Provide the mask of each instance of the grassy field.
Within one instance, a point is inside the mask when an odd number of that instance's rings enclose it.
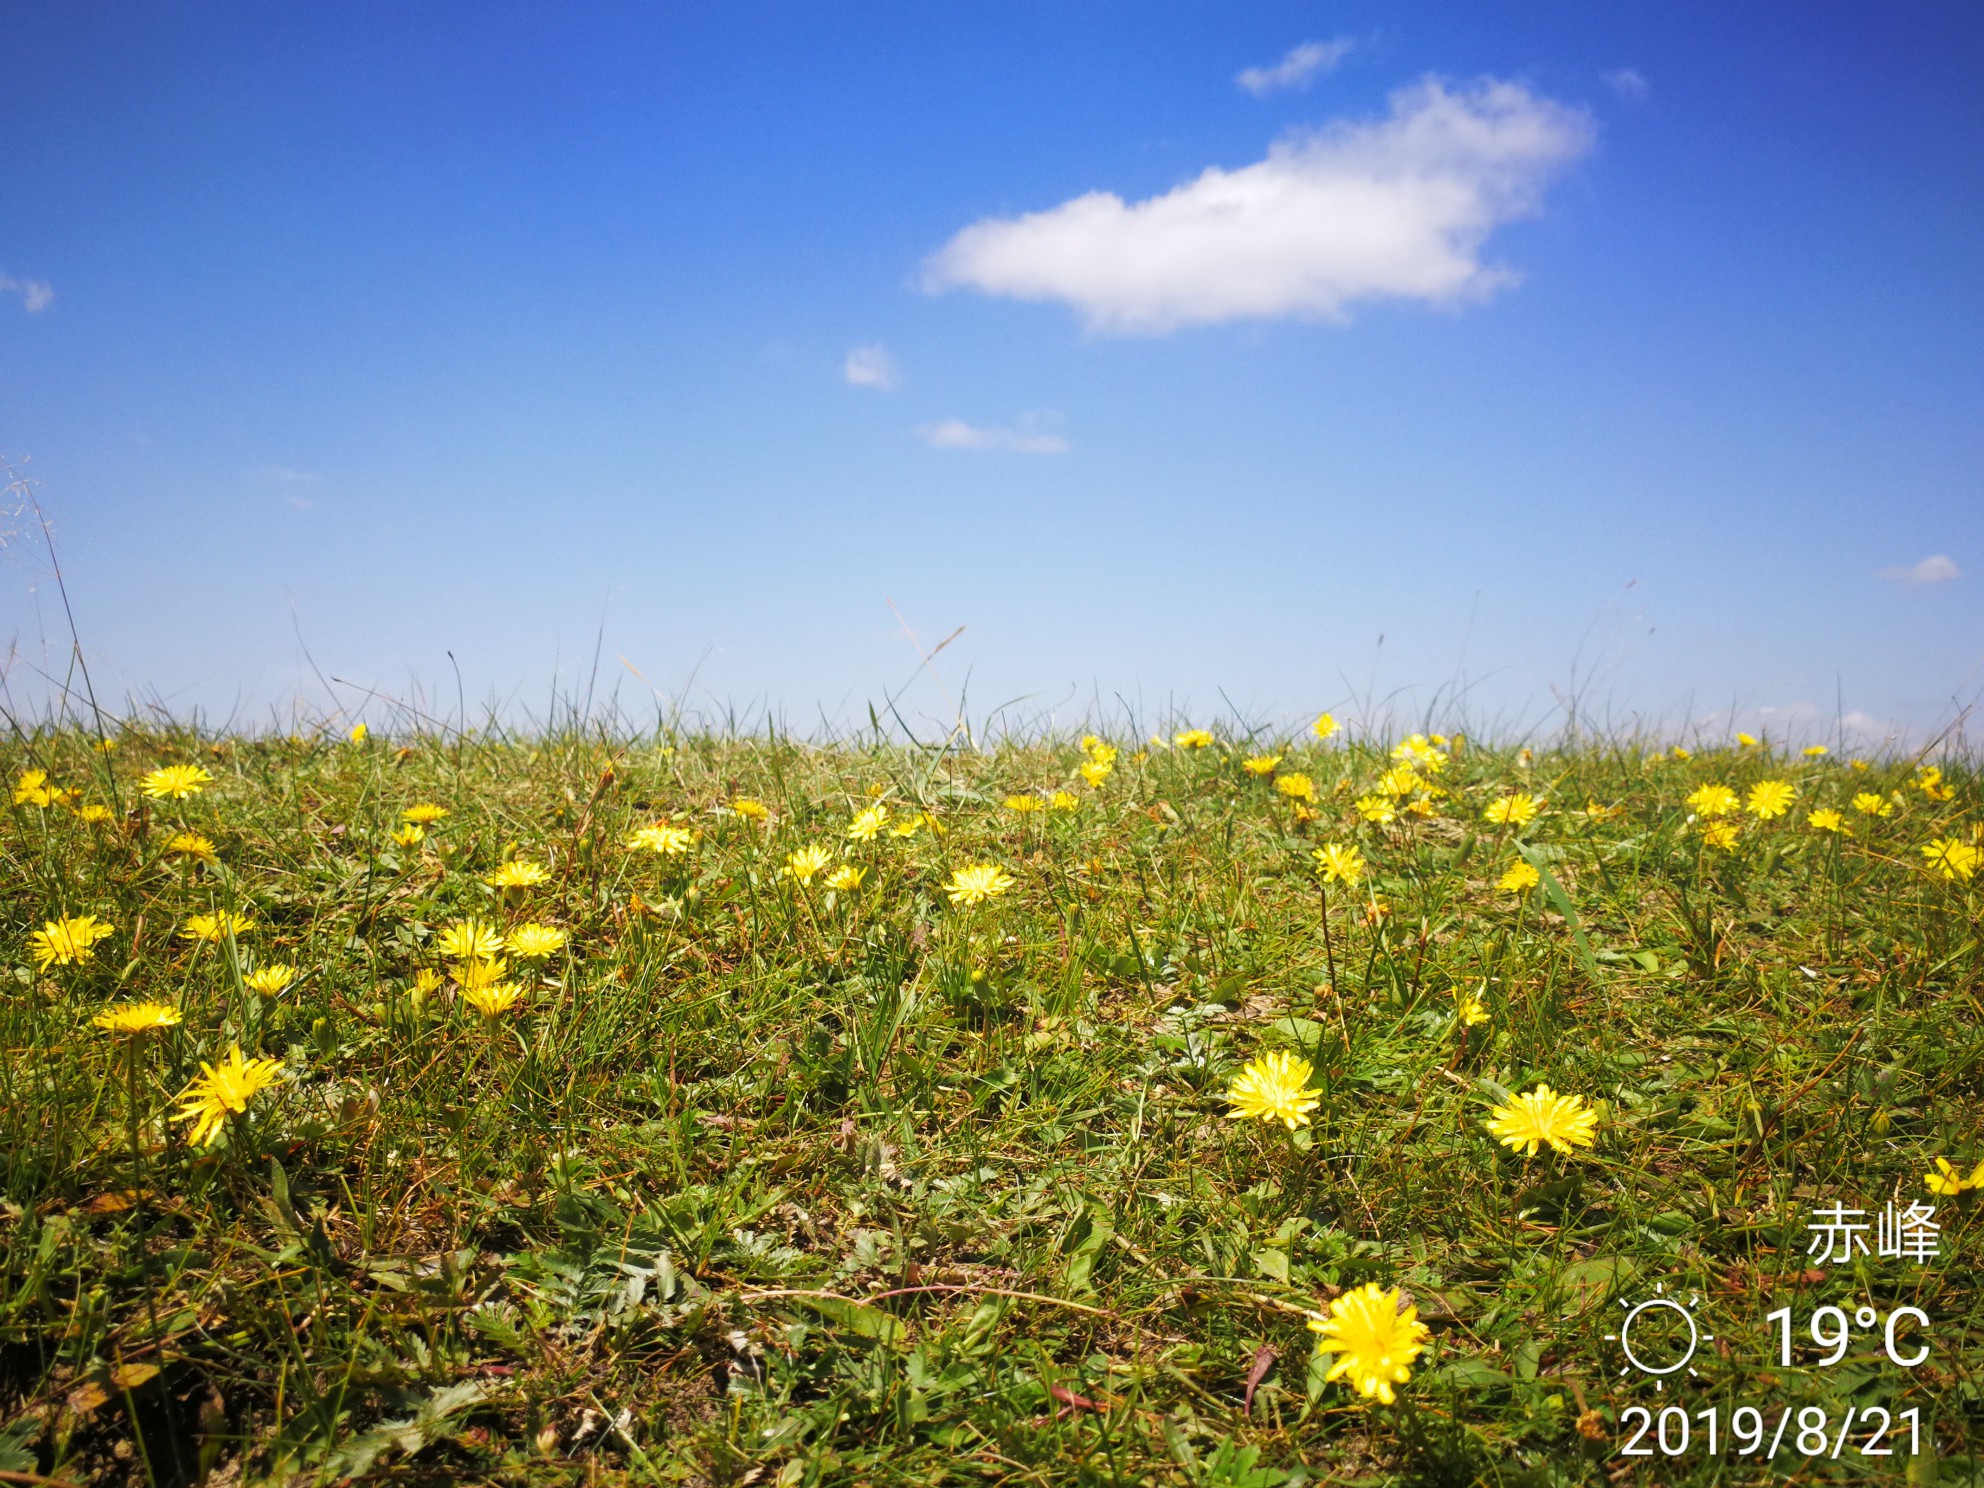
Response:
[[[1600,742],[1521,751],[1441,738],[1038,740],[977,749],[715,737],[217,738],[131,726],[117,736],[17,731],[7,749],[0,1438],[0,1481],[867,1484],[950,1482],[1171,1484],[1971,1481],[1981,1434],[1976,1197],[1925,1185],[1940,1156],[1963,1188],[1983,1154],[1977,779],[1963,760],[1852,760],[1731,740],[1685,750]],[[1429,1332],[1392,1404],[1361,1394],[1312,1323],[1371,1283],[1401,1338],[1409,1305]],[[1620,1355],[1625,1305],[1659,1297],[1687,1306],[1708,1338],[1662,1389]],[[1298,1124],[1230,1117],[1235,1076],[1277,1051],[1304,1062],[1315,1105]],[[1541,1083],[1594,1114],[1590,1143],[1516,1151],[1489,1126]],[[1933,1204],[1937,1256],[1882,1256],[1877,1216]],[[1815,1208],[1864,1210],[1866,1254],[1813,1253]],[[1686,1341],[1680,1311],[1636,1314],[1637,1353],[1663,1369]],[[1678,1442],[1672,1406],[1694,1421],[1676,1456],[1628,1457],[1641,1407]],[[251,1062],[200,1114],[202,1069]]]

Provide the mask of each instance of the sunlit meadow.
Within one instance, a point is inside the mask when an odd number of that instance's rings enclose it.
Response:
[[[1622,1456],[1631,1406],[1671,1404],[1619,1365],[1621,1301],[1691,1295],[1705,1332],[1688,1405],[1916,1409],[1945,1481],[1968,1481],[1979,1410],[1974,1187],[1982,1182],[1978,782],[1963,758],[1852,758],[1755,739],[1490,744],[1447,734],[1354,738],[1326,716],[1292,736],[1191,727],[933,746],[560,727],[532,737],[386,729],[250,739],[153,726],[18,729],[7,749],[4,1282],[0,1282],[0,1479],[81,1483],[477,1482],[1302,1484],[1760,1481],[1769,1470],[1927,1480],[1920,1460]],[[1906,1306],[1932,1319],[1926,1362],[1897,1370],[1866,1337],[1834,1364],[1778,1360],[1772,1310]],[[1813,1208],[1934,1204],[1942,1260],[1813,1256]]]

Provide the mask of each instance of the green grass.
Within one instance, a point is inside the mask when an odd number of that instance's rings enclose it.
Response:
[[[78,1484],[321,1481],[544,1483],[1450,1483],[1930,1481],[1907,1457],[1805,1463],[1789,1433],[1778,1460],[1620,1457],[1630,1406],[1732,1407],[1916,1410],[1943,1483],[1970,1481],[1980,1418],[1976,1199],[1936,1199],[1943,1258],[1819,1266],[1806,1254],[1810,1209],[1920,1201],[1933,1158],[1982,1159],[1979,884],[1931,873],[1919,848],[1979,822],[1977,779],[1960,763],[1930,792],[1908,760],[1870,766],[1731,748],[1683,758],[1636,745],[1454,750],[1430,816],[1361,824],[1352,806],[1393,763],[1382,747],[1301,739],[1278,751],[1317,786],[1313,820],[1229,745],[1123,750],[1099,789],[1078,780],[1072,741],[942,750],[711,736],[250,740],[130,727],[107,753],[76,731],[16,735],[6,778],[39,767],[76,800],[11,806],[4,852],[0,1467]],[[1409,1291],[1434,1337],[1390,1409],[1322,1379],[1304,1317],[1366,1280]],[[442,926],[463,916],[571,930],[518,1009],[487,1025],[448,988],[418,993]],[[1629,1375],[1608,1335],[1656,1285],[1696,1306],[1714,1340],[1665,1394]],[[234,1044],[282,1060],[287,1078],[202,1150],[169,1117],[185,1083]],[[1484,1131],[1490,1109],[1540,1081],[1602,1104],[1595,1148],[1525,1160]],[[1227,1120],[1222,1093],[1242,1062],[1277,1047],[1311,1060],[1321,1104],[1304,1132]],[[1827,1369],[1802,1328],[1825,1305],[1920,1308],[1932,1319],[1930,1360],[1903,1371],[1864,1333]],[[1707,847],[1683,800],[1701,782],[1793,781],[1793,810]],[[116,927],[88,962],[34,969],[29,933],[59,914],[95,913]],[[184,1023],[131,1047],[91,1027],[103,1007],[143,997],[176,1005]],[[780,876],[788,852],[815,842],[870,869],[851,893]],[[1374,876],[1323,904],[1312,848],[1357,842]],[[952,907],[940,886],[968,862],[1000,864],[1015,886],[985,906]],[[214,782],[184,801],[147,801],[137,779],[162,763],[201,763]],[[849,817],[873,800],[944,829],[849,842]],[[702,834],[679,858],[626,850],[626,833],[670,817]],[[226,908],[254,919],[234,944],[181,939],[189,915]],[[511,855],[548,864],[548,883],[504,896],[481,878]],[[1547,798],[1527,829],[1487,823],[1484,806],[1514,789]],[[389,836],[416,800],[451,813],[411,848]],[[274,960],[299,968],[295,986],[265,1000],[241,977]],[[1767,1314],[1790,1305],[1802,1336],[1786,1369]],[[1494,887],[1522,856],[1545,874],[1526,897]],[[1020,813],[1005,797],[1059,790],[1079,804]],[[170,851],[179,830],[212,839],[212,865]],[[1477,992],[1490,1017],[1461,1036],[1455,999]],[[1845,810],[1850,838],[1807,826],[1819,806]],[[765,824],[717,808],[740,794],[769,803]],[[1886,818],[1850,809],[1859,791],[1889,799]]]

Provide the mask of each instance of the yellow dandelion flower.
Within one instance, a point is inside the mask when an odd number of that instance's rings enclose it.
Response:
[[[1276,791],[1285,798],[1299,802],[1314,802],[1317,798],[1316,786],[1310,776],[1301,772],[1291,772],[1277,776],[1274,781]]]
[[[202,766],[180,764],[159,767],[145,774],[140,781],[140,789],[145,796],[155,799],[182,799],[198,794],[213,778]]]
[[[858,888],[865,876],[867,869],[847,864],[843,864],[835,869],[823,880],[826,888],[839,892],[847,892]]]
[[[450,968],[458,984],[465,990],[486,987],[504,979],[508,970],[508,964],[499,957],[460,962]]]
[[[625,846],[631,850],[643,850],[666,856],[685,854],[696,842],[696,834],[690,829],[667,822],[658,822],[652,825],[632,830],[625,839]]]
[[[1786,780],[1764,780],[1753,785],[1748,792],[1745,809],[1761,820],[1771,820],[1786,814],[1797,794],[1796,789]]]
[[[1580,1096],[1555,1093],[1548,1084],[1539,1084],[1532,1092],[1515,1096],[1510,1104],[1492,1109],[1487,1130],[1511,1150],[1521,1149],[1526,1156],[1534,1155],[1540,1145],[1546,1144],[1558,1153],[1570,1153],[1575,1146],[1593,1146],[1598,1113]]]
[[[1921,792],[1929,799],[1937,801],[1947,801],[1953,797],[1954,789],[1944,782],[1942,768],[1935,766],[1921,767],[1914,783]]]
[[[516,1006],[523,994],[523,989],[514,982],[502,981],[462,987],[462,997],[486,1020],[493,1021]]]
[[[1204,729],[1187,729],[1174,734],[1173,743],[1177,748],[1202,749],[1213,745],[1215,741],[1213,734]]]
[[[1685,761],[1692,758],[1692,752],[1681,745],[1675,745],[1670,752],[1672,758],[1679,761]]]
[[[1412,1364],[1426,1348],[1431,1331],[1418,1320],[1417,1307],[1406,1305],[1401,1292],[1370,1281],[1332,1300],[1328,1318],[1310,1320],[1307,1328],[1319,1334],[1318,1350],[1335,1356],[1324,1381],[1345,1378],[1363,1397],[1374,1397],[1387,1406],[1396,1402],[1395,1385],[1410,1381]]]
[[[1319,740],[1327,740],[1339,731],[1339,725],[1332,713],[1326,711],[1319,714],[1311,726],[1312,731]]]
[[[1005,809],[1019,813],[1029,813],[1045,810],[1045,803],[1038,796],[1012,795],[1005,798],[1003,802]]]
[[[1684,804],[1700,817],[1715,818],[1731,814],[1738,810],[1739,802],[1735,792],[1727,786],[1717,783],[1704,783],[1684,798]]]
[[[1449,757],[1424,734],[1414,733],[1391,750],[1391,758],[1409,767],[1420,767],[1437,774],[1445,770]]]
[[[1245,772],[1256,777],[1264,777],[1272,774],[1283,757],[1279,754],[1253,756],[1242,762],[1242,767]]]
[[[548,881],[549,873],[545,865],[529,860],[513,860],[500,865],[498,869],[484,877],[485,884],[500,889],[526,888],[540,885]]]
[[[401,815],[403,822],[421,826],[431,826],[451,814],[447,808],[431,802],[418,802],[404,809]]]
[[[1601,804],[1592,799],[1588,799],[1583,812],[1587,819],[1595,823],[1601,823],[1616,819],[1623,814],[1624,808],[1618,805]]]
[[[1050,809],[1058,811],[1073,811],[1079,808],[1079,798],[1069,792],[1062,790],[1057,790],[1049,797],[1048,802]]]
[[[415,848],[423,842],[426,834],[425,828],[419,824],[408,822],[391,833],[391,840],[403,848]]]
[[[502,936],[495,926],[473,918],[454,921],[444,928],[435,943],[436,950],[443,958],[466,961],[495,959],[502,947]]]
[[[1717,820],[1703,823],[1700,830],[1704,841],[1709,845],[1724,851],[1733,851],[1737,845],[1740,833],[1737,825],[1734,821]]]
[[[1984,849],[1954,837],[1938,837],[1919,849],[1931,870],[1944,879],[1967,881],[1977,873],[1980,862],[1984,862]]]
[[[784,874],[801,883],[807,882],[826,868],[832,860],[832,852],[820,844],[810,844],[800,848],[788,855],[783,870]]]
[[[1809,812],[1807,820],[1809,826],[1816,830],[1838,833],[1846,831],[1844,818],[1839,811],[1827,807]]]
[[[1507,869],[1498,881],[1497,886],[1500,890],[1518,895],[1525,895],[1540,882],[1540,875],[1537,869],[1527,861],[1518,861]]]
[[[252,918],[244,913],[223,910],[212,913],[203,913],[190,916],[180,935],[183,940],[196,943],[217,943],[230,938],[239,938],[254,927]]]
[[[1815,759],[1829,755],[1829,747],[1822,744],[1812,744],[1803,748],[1801,752],[1804,757]]]
[[[1312,851],[1312,856],[1325,882],[1339,882],[1349,885],[1356,885],[1365,875],[1367,864],[1357,846],[1331,843]]]
[[[505,944],[512,954],[523,960],[544,959],[561,951],[569,941],[568,933],[563,929],[534,922],[518,925],[505,937]]]
[[[1379,824],[1388,824],[1395,819],[1397,814],[1392,801],[1381,795],[1367,795],[1357,799],[1354,804],[1355,811],[1364,821]]]
[[[1084,735],[1080,742],[1080,747],[1089,759],[1101,764],[1112,764],[1118,756],[1118,748],[1093,735]]]
[[[369,730],[366,724],[362,721],[355,724],[349,731],[347,735],[348,741],[354,745],[364,745],[369,735]]]
[[[263,996],[274,996],[280,994],[295,981],[297,973],[293,966],[283,963],[273,963],[265,966],[259,966],[244,978],[245,987]]]
[[[1759,742],[1757,738],[1745,732],[1739,732],[1736,737],[1739,748],[1755,748]]]
[[[1852,798],[1852,807],[1862,814],[1884,818],[1892,815],[1893,805],[1888,798],[1876,793],[1868,792],[1858,792]]]
[[[1412,814],[1424,818],[1428,818],[1438,815],[1439,811],[1435,798],[1430,795],[1422,795],[1407,803],[1405,809]]]
[[[178,1098],[182,1106],[172,1119],[195,1122],[188,1141],[201,1146],[218,1134],[229,1115],[244,1114],[252,1097],[283,1080],[280,1062],[272,1058],[244,1059],[238,1044],[232,1047],[228,1059],[218,1064],[202,1063],[202,1074],[191,1081]]]
[[[1462,993],[1456,996],[1456,1016],[1459,1023],[1463,1026],[1471,1027],[1487,1021],[1490,1015],[1483,1000],[1478,994]]]
[[[1112,762],[1091,758],[1079,766],[1077,772],[1091,788],[1099,788],[1114,769]]]
[[[12,799],[15,805],[25,804],[43,808],[53,805],[61,793],[49,785],[47,772],[39,769],[30,769],[21,774],[14,789]]]
[[[38,971],[46,972],[53,965],[66,965],[94,960],[96,943],[113,933],[113,926],[90,913],[76,917],[64,917],[44,922],[43,928],[30,934],[30,950]]]
[[[1235,1108],[1228,1113],[1228,1119],[1280,1121],[1291,1131],[1309,1124],[1310,1114],[1321,1102],[1321,1094],[1307,1088],[1313,1069],[1310,1063],[1282,1050],[1255,1057],[1235,1076],[1224,1098]]]
[[[199,859],[210,863],[217,862],[216,849],[211,840],[204,835],[187,832],[173,834],[166,844],[167,851],[176,855]]]
[[[858,841],[870,841],[877,837],[887,824],[890,812],[885,804],[877,802],[861,810],[851,819],[846,834],[850,839]]]
[[[1375,786],[1376,793],[1397,799],[1402,799],[1422,789],[1427,783],[1409,766],[1396,766],[1383,774]]]
[[[116,1006],[99,1013],[92,1020],[94,1026],[109,1033],[126,1036],[134,1036],[181,1024],[182,1016],[178,1009],[166,1004],[147,1001]]]
[[[1978,1169],[1967,1179],[1944,1157],[1936,1157],[1935,1170],[1925,1175],[1924,1182],[1930,1192],[1942,1196],[1956,1196],[1968,1188],[1976,1186],[1975,1179],[1984,1173],[1984,1164],[1980,1164]]]
[[[953,905],[973,905],[985,902],[1004,893],[1013,886],[1014,880],[997,866],[989,864],[973,864],[958,867],[944,886],[944,890]]]
[[[736,797],[729,802],[729,809],[736,814],[757,822],[766,821],[770,815],[770,808],[760,800],[748,797]]]
[[[430,968],[422,968],[417,971],[413,980],[413,991],[423,997],[430,996],[441,989],[444,979],[438,971]]]
[[[1542,802],[1526,792],[1515,792],[1491,802],[1484,808],[1483,819],[1489,823],[1526,826],[1535,819],[1542,809]]]
[[[96,803],[83,805],[78,811],[78,815],[82,821],[94,824],[108,823],[114,820],[114,814],[108,806]]]

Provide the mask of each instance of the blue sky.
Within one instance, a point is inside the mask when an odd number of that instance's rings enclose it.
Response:
[[[974,711],[1075,720],[1098,699],[1211,720],[1391,706],[1408,719],[1463,690],[1471,722],[1549,728],[1554,689],[1582,686],[1613,715],[1824,737],[1835,725],[1932,731],[1984,689],[1984,364],[1982,11],[1956,5],[1204,4],[253,6],[15,7],[6,22],[12,101],[0,156],[0,450],[40,480],[99,688],[252,719],[417,692],[534,708],[603,661],[598,689],[644,705],[648,689],[793,723],[860,718],[918,667],[894,607],[926,644],[966,627],[903,707],[932,718],[965,686]],[[35,673],[61,633],[43,565],[18,537],[0,581],[17,708],[47,694]]]

